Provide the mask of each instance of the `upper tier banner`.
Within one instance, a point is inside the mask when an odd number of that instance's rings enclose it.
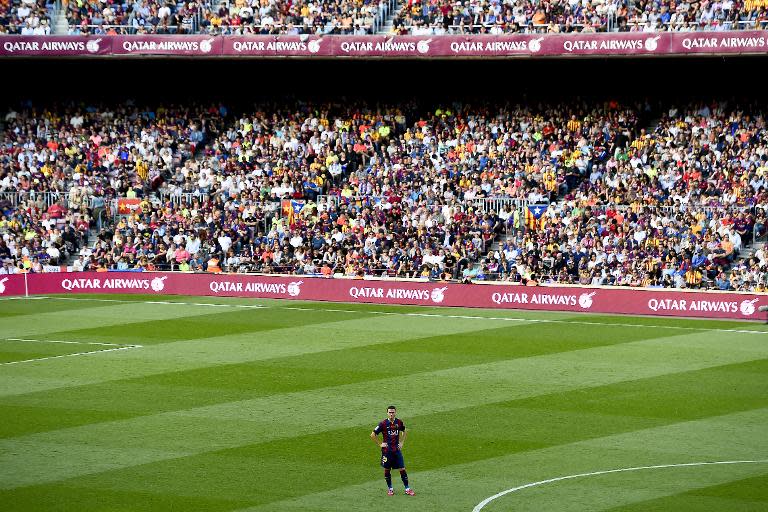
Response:
[[[768,54],[768,31],[725,31],[723,32],[559,34],[540,35],[464,36],[218,36],[192,35],[162,36],[0,36],[0,56],[47,57],[70,56],[121,56],[240,57],[269,58],[295,57],[308,58],[350,57],[369,58],[469,58],[488,57],[511,58],[588,56],[659,56],[706,54],[715,55]]]
[[[465,284],[419,281],[326,279],[317,277],[226,274],[200,274],[149,272],[75,272],[64,273],[0,276],[0,298],[13,296],[86,293],[212,296],[363,303],[556,311],[753,320],[765,319],[765,314],[759,307],[768,305],[768,295],[760,294],[650,289],[526,286],[506,284]]]

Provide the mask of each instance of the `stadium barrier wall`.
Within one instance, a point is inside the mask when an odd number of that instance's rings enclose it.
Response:
[[[0,56],[135,56],[240,57],[344,57],[408,58],[489,57],[611,56],[768,54],[768,31],[738,31],[650,33],[533,34],[439,36],[257,36],[155,35],[115,36],[0,36]]]
[[[743,293],[613,288],[527,286],[496,284],[465,284],[390,280],[328,279],[317,277],[222,274],[197,274],[153,272],[137,273],[110,272],[106,273],[65,273],[0,276],[0,296],[95,293],[104,294],[116,293],[170,295],[214,296],[407,305],[465,307],[654,315],[709,318],[763,320],[764,314],[758,312],[758,307],[768,304],[768,295]]]

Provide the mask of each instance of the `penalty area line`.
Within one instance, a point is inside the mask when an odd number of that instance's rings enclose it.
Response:
[[[615,473],[628,472],[657,469],[700,466],[715,465],[752,464],[768,463],[768,459],[764,460],[744,460],[722,461],[713,461],[671,464],[622,468],[569,475],[528,483],[520,486],[505,490],[487,498],[482,501],[472,509],[472,512],[480,512],[487,505],[498,498],[524,489],[561,481],[600,475]]]
[[[39,343],[72,344],[107,346],[112,348],[100,349],[74,353],[15,361],[4,362],[0,363],[0,366],[11,365],[41,361],[70,357],[90,355],[94,354],[143,348],[143,345],[129,344],[122,344],[98,342],[71,341],[53,340],[23,339],[21,338],[6,338],[2,341],[32,342]]]

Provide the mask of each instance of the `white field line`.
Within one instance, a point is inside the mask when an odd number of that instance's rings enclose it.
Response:
[[[30,342],[49,343],[72,344],[95,345],[107,346],[120,347],[135,347],[138,345],[123,344],[96,342],[72,341],[50,340],[24,339],[18,338],[6,338],[5,341],[15,341]]]
[[[473,508],[472,512],[479,512],[489,503],[498,498],[524,489],[561,481],[606,474],[656,469],[699,466],[716,465],[745,464],[751,464],[768,463],[768,460],[737,460],[733,461],[717,461],[671,464],[647,466],[624,468],[584,473],[564,476],[533,482],[509,489],[503,491],[485,499]]]
[[[164,301],[139,301],[115,299],[106,299],[63,297],[44,297],[50,300],[87,301],[102,302],[110,302],[136,304],[153,304],[182,305],[262,309],[278,309],[302,311],[316,311],[361,314],[370,314],[435,318],[447,318],[536,323],[550,323],[572,325],[588,325],[614,327],[650,328],[702,332],[715,332],[766,335],[768,331],[740,329],[715,329],[711,328],[642,324],[559,320],[518,318],[512,317],[498,317],[467,315],[456,315],[432,313],[409,313],[363,310],[355,310],[328,308],[311,308],[288,306],[247,305]]]
[[[270,306],[258,305],[246,305],[224,304],[188,302],[172,301],[138,301],[118,299],[104,299],[86,298],[64,297],[51,297],[41,296],[39,297],[29,297],[30,299],[35,298],[52,300],[73,301],[84,301],[107,302],[134,304],[148,304],[171,305],[186,305],[214,307],[250,308],[253,309],[258,309],[267,308]],[[25,297],[14,297],[22,300]]]
[[[5,338],[4,341],[14,341],[25,342],[46,343],[69,344],[108,346],[115,348],[111,348],[74,353],[15,361],[6,362],[0,363],[0,366],[42,361],[61,358],[87,355],[140,348],[144,346],[133,344],[122,344],[98,342],[72,341],[50,340],[27,339],[17,338]]]

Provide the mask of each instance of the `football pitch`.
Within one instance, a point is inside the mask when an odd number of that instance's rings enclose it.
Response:
[[[471,309],[413,307],[221,298],[93,295],[0,300],[0,511],[379,511],[386,508],[402,511],[768,511],[768,327],[759,323]],[[379,451],[368,436],[393,403],[409,432],[403,451],[414,496],[406,496],[396,471],[392,472],[396,496],[387,497]]]

